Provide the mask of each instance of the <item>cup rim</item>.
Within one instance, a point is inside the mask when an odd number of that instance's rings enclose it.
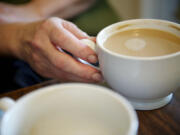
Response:
[[[97,45],[101,50],[102,50],[108,54],[112,56],[118,57],[131,60],[140,60],[144,61],[145,59],[145,61],[160,60],[166,59],[178,56],[179,54],[180,56],[180,51],[173,53],[168,54],[160,56],[143,57],[137,56],[131,56],[120,54],[110,51],[104,47],[104,46],[100,44],[100,38],[99,40],[100,34],[101,36],[104,32],[106,30],[110,28],[114,27],[118,25],[122,25],[130,22],[149,21],[154,22],[152,21],[156,22],[160,22],[163,23],[170,24],[179,28],[180,31],[180,24],[178,24],[174,22],[169,21],[160,19],[131,19],[129,20],[121,21],[110,25],[101,30],[97,35],[97,41],[96,39]]]
[[[81,87],[85,88],[89,87],[94,88],[102,93],[107,94],[107,96],[110,96],[115,99],[121,104],[128,114],[130,123],[127,133],[127,135],[131,135],[135,133],[137,133],[138,128],[139,124],[137,115],[134,109],[131,104],[127,101],[127,99],[118,93],[108,88],[101,86],[92,84],[78,83],[66,83],[62,84],[55,84],[48,86],[43,87],[43,88],[36,89],[36,90],[29,93],[28,93],[22,97],[18,99],[15,105],[7,111],[5,115],[2,120],[2,128],[0,129],[4,129],[3,126],[5,124],[3,124],[8,116],[13,114],[13,108],[14,108],[22,104],[24,104],[24,102],[29,102],[30,99],[31,101],[36,97],[42,95],[40,94],[49,93],[55,91],[57,91],[57,88],[70,87]],[[2,133],[2,130],[1,131]]]

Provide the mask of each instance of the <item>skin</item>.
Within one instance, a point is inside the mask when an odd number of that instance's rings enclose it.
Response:
[[[77,57],[92,63],[97,63],[97,56],[93,50],[86,45],[81,42],[80,39],[88,38],[95,41],[95,38],[89,36],[78,28],[72,23],[59,18],[54,17],[43,21],[39,21],[31,23],[21,23],[1,24],[0,27],[1,34],[0,35],[0,54],[4,56],[10,56],[18,58],[23,60],[29,63],[29,64],[36,72],[45,77],[51,78],[55,78],[63,82],[77,81],[78,82],[88,82],[93,83],[102,81],[102,77],[100,71],[88,65],[84,64],[80,62],[76,59]],[[63,50],[70,52],[73,56],[66,53]]]
[[[31,0],[29,3],[17,5],[14,5],[0,2],[0,23],[5,23],[24,22],[31,22],[40,20],[48,18],[52,16],[56,16],[65,19],[71,18],[86,10],[88,8],[96,1],[94,0]]]

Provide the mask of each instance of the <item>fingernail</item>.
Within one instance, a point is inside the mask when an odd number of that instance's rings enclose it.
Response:
[[[98,61],[97,56],[93,55],[89,55],[91,56],[87,56],[89,57],[87,58],[89,62],[93,63],[97,63]]]
[[[96,37],[90,37],[89,39],[95,42],[96,42]]]
[[[92,75],[92,79],[96,81],[101,81],[102,80],[102,76],[98,73],[96,73]]]

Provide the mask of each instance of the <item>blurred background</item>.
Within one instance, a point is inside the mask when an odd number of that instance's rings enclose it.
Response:
[[[65,11],[70,13],[71,11],[74,12],[79,9],[78,13],[71,14],[70,16],[59,16],[61,17],[69,20],[73,22],[79,26],[80,28],[86,32],[91,35],[96,35],[100,30],[106,26],[116,22],[129,19],[142,18],[150,18],[163,19],[172,21],[180,23],[180,0],[76,0],[76,5],[74,5],[74,9],[77,9],[73,11],[73,6],[67,10]],[[39,1],[37,0],[0,0],[0,2],[6,2],[6,3],[19,5],[28,3],[32,1]],[[86,3],[84,2],[88,3],[89,1],[89,6],[86,6],[86,8],[82,9],[83,4],[79,4],[82,3]],[[58,16],[58,12],[56,14],[52,14],[49,16]],[[65,1],[63,0],[58,0],[61,1]]]
[[[110,24],[115,22],[129,19],[144,18],[152,18],[168,20],[179,23],[180,21],[180,0],[99,0],[93,8],[79,18],[75,19],[74,22],[81,27],[81,28],[89,33],[94,35],[104,27]]]

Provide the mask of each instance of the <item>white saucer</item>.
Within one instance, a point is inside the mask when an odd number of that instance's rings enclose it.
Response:
[[[150,100],[144,100],[132,99],[125,96],[124,97],[131,103],[135,110],[152,110],[160,108],[168,104],[171,100],[173,96],[172,92],[171,94],[170,94],[167,96],[163,98],[156,99]],[[107,87],[120,94],[121,93],[117,91],[112,89],[106,82],[102,82],[104,83],[99,83],[99,85],[106,87]]]
[[[152,110],[160,108],[168,104],[171,100],[173,96],[172,92],[171,94],[170,94],[167,96],[163,98],[151,100],[138,100],[127,98],[136,110]]]

